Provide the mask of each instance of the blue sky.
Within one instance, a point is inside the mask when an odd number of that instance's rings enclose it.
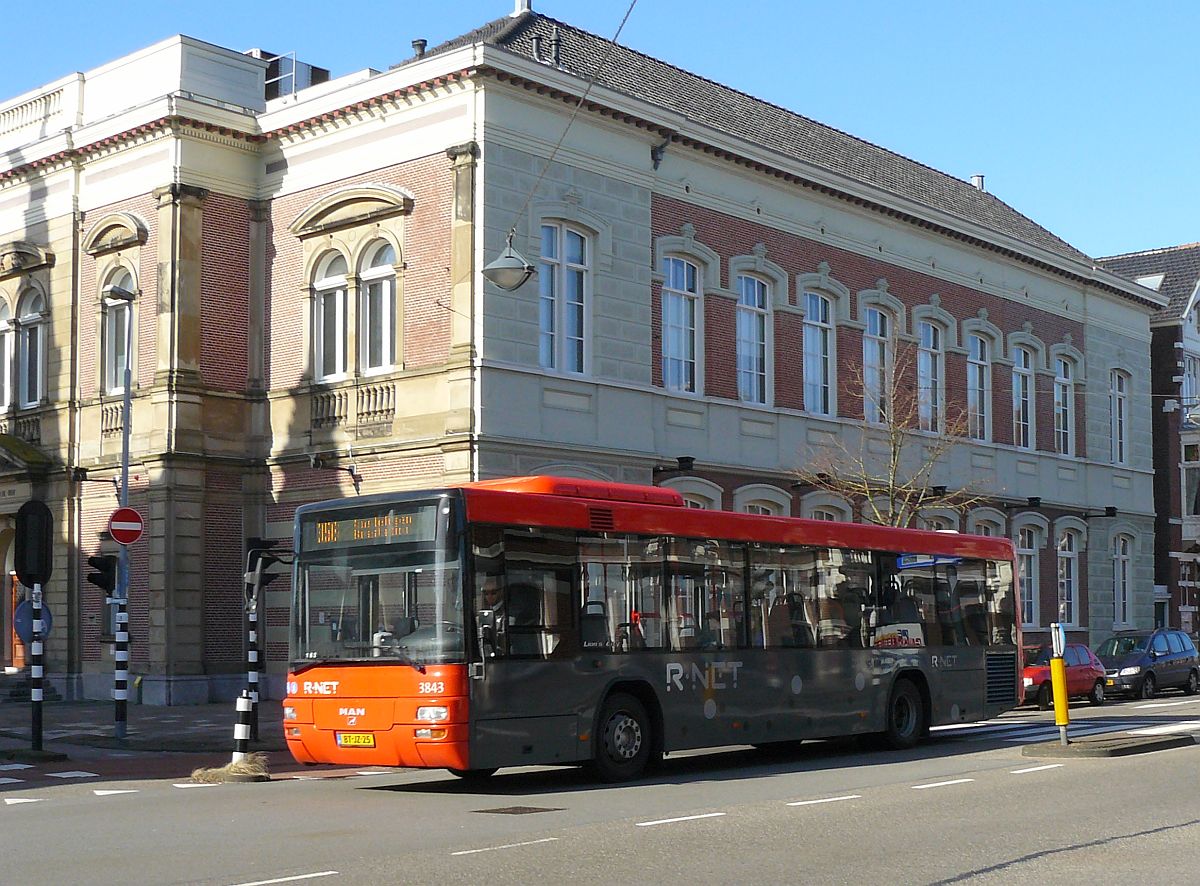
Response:
[[[1200,241],[1189,207],[1200,204],[1200,178],[1194,173],[1197,118],[1193,101],[1200,76],[1191,45],[1200,28],[1200,3],[1006,0],[1002,3],[939,0],[821,3],[794,0],[639,0],[619,40],[626,45],[856,135],[961,178],[983,172],[988,190],[1088,254],[1101,255]],[[0,101],[77,70],[86,70],[179,32],[238,50],[259,46],[331,69],[334,76],[367,67],[383,68],[409,55],[412,38],[426,38],[431,45],[511,12],[514,0],[459,0],[445,3],[398,0],[183,2],[176,0],[124,0],[116,6],[74,0],[55,3],[51,30],[15,24],[1,36]],[[534,0],[534,9],[610,38],[628,7],[628,0]]]

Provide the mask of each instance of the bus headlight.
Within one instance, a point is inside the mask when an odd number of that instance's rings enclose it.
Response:
[[[1141,670],[1140,666],[1123,667],[1120,671],[1120,676],[1132,676],[1138,674]]]
[[[429,739],[441,739],[446,738],[447,730],[438,728],[421,728],[415,730],[415,737]]]
[[[417,708],[416,715],[416,719],[420,721],[438,722],[443,721],[448,719],[448,708],[445,706],[422,706]]]
[[[297,718],[296,709],[291,706],[284,706],[283,709],[284,720],[296,720]]]

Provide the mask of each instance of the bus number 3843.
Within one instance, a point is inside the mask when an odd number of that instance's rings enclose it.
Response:
[[[443,694],[445,691],[445,684],[441,681],[431,681],[427,682],[420,682],[418,689],[420,694]]]

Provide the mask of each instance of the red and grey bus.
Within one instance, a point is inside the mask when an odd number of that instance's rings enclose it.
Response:
[[[983,720],[1021,703],[1020,639],[1011,542],[1000,538],[688,508],[672,489],[553,477],[520,477],[425,491],[370,496],[305,505],[296,511],[291,652],[283,726],[290,751],[298,761],[446,769],[466,778],[517,765],[590,763],[605,781],[633,778],[670,751],[879,733],[893,747],[910,747],[932,726]]]

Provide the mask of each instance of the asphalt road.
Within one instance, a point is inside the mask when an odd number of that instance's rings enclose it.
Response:
[[[1054,735],[1051,714],[1025,710],[978,727],[937,731],[930,743],[908,753],[872,750],[861,742],[813,743],[771,754],[744,748],[670,756],[655,778],[631,785],[597,786],[577,769],[504,769],[480,790],[439,771],[312,771],[308,777],[281,776],[268,783],[194,786],[181,778],[32,777],[0,785],[0,832],[7,847],[2,880],[23,883],[203,884],[296,883],[834,883],[880,881],[900,883],[1193,883],[1200,880],[1200,794],[1195,787],[1200,745],[1114,759],[1037,759],[1021,755],[1022,746]],[[1149,707],[1139,701],[1073,710],[1074,731],[1081,735],[1147,729],[1200,730],[1200,697],[1165,696]],[[0,778],[36,774],[6,769]]]

